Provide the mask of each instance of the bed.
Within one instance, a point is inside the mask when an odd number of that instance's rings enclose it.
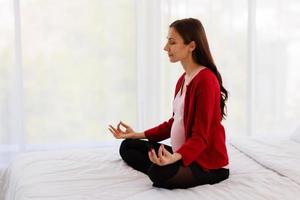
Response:
[[[205,200],[233,200],[237,199],[248,200],[294,200],[300,197],[300,143],[290,140],[266,140],[251,138],[231,138],[228,143],[228,149],[230,157],[230,166],[231,174],[229,179],[215,185],[203,185],[184,190],[180,189],[170,190],[154,188],[149,180],[145,175],[130,168],[121,160],[118,154],[118,145],[113,145],[108,147],[76,150],[33,152],[24,153],[17,156],[1,176],[0,200],[99,200],[112,200],[116,199],[129,200],[154,200],[198,199]]]

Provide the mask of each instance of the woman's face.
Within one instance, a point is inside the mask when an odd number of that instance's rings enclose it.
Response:
[[[174,28],[171,27],[168,32],[167,40],[168,40],[164,48],[165,51],[167,51],[169,58],[170,62],[174,63],[175,62],[179,61],[183,61],[189,57],[194,49],[194,42],[192,42],[189,44],[188,45],[184,44],[184,42],[182,38],[177,32]]]

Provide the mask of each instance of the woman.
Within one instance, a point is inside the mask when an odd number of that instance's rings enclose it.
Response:
[[[174,63],[180,61],[185,72],[179,79],[176,86],[173,104],[173,116],[167,121],[155,127],[140,133],[135,132],[131,127],[121,121],[116,127],[109,126],[110,131],[117,139],[125,139],[120,146],[120,155],[126,163],[135,169],[148,175],[152,181],[154,186],[170,189],[179,188],[187,188],[205,184],[214,184],[229,178],[228,157],[225,142],[225,130],[221,123],[222,119],[226,116],[225,109],[225,102],[228,96],[226,90],[222,84],[222,78],[215,65],[211,54],[204,29],[200,21],[192,18],[177,20],[170,25],[166,44],[164,49],[168,54],[170,62]],[[171,146],[164,145],[157,142],[171,137]]]

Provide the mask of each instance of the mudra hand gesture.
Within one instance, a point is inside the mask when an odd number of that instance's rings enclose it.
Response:
[[[160,166],[162,166],[174,163],[179,160],[180,160],[182,156],[178,153],[171,153],[167,150],[165,149],[163,145],[161,145],[159,149],[157,155],[154,149],[149,150],[149,154],[148,155],[150,160],[154,163]],[[133,130],[130,126],[120,121],[116,128],[111,125],[109,125],[109,130],[113,135],[115,138],[120,139],[145,139],[145,135],[144,132],[138,133]],[[123,131],[122,128],[126,128]]]
[[[167,149],[165,149],[164,145],[161,145],[159,148],[158,153],[157,155],[154,149],[149,150],[148,154],[151,161],[152,162],[160,166],[162,166],[174,163],[180,159],[181,157],[182,156],[177,153],[173,153],[175,154],[170,153]]]
[[[131,139],[135,138],[136,132],[129,126],[121,121],[120,121],[118,125],[117,124],[117,128],[115,128],[111,125],[110,124],[108,130],[112,133],[115,138],[120,139],[126,139],[133,138]],[[122,130],[121,127],[125,128],[125,130]]]

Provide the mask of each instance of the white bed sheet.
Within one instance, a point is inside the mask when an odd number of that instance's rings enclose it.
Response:
[[[260,164],[251,157],[256,155],[247,155],[236,148],[238,142],[234,141],[234,146],[228,145],[230,157],[230,166],[231,174],[229,179],[214,185],[204,185],[184,190],[180,189],[172,190],[153,188],[151,182],[145,175],[130,168],[119,157],[117,147],[83,150],[75,150],[47,152],[26,153],[18,156],[11,164],[3,176],[4,182],[2,189],[2,199],[9,200],[92,200],[100,199],[105,200],[117,199],[132,200],[175,199],[228,200],[240,199],[247,200],[263,200],[270,199],[275,200],[279,199],[292,200],[300,196],[300,185],[296,182],[285,175],[279,173],[275,170]]]
[[[235,147],[239,149],[259,163],[267,168],[274,171],[283,176],[288,177],[295,182],[300,185],[300,144],[289,139],[281,138],[282,139],[262,138],[248,138],[243,137],[239,138],[232,138],[231,142]]]

